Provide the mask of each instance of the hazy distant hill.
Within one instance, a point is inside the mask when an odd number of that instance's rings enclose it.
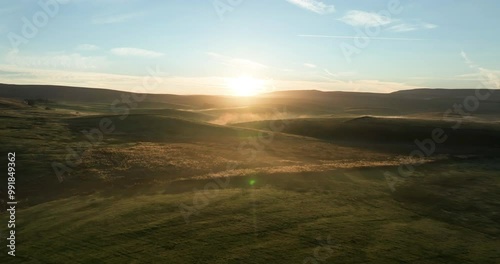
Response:
[[[0,84],[0,97],[20,99],[46,99],[52,101],[77,102],[110,103],[116,100],[120,100],[123,95],[132,93],[120,91],[104,89],[60,86],[44,85],[22,85]],[[203,95],[184,96],[180,95],[160,94],[149,94],[145,97],[144,102],[150,102],[173,103],[179,107],[194,106],[201,107],[205,106],[207,108],[214,104],[220,104],[231,101],[222,97]]]
[[[272,107],[278,105],[284,105],[298,110],[293,114],[300,115],[308,115],[312,113],[322,113],[326,114],[347,113],[358,115],[405,115],[421,113],[443,112],[457,104],[462,104],[465,97],[475,95],[475,90],[471,89],[416,89],[395,92],[387,94],[373,93],[343,92],[327,92],[312,90],[290,91],[281,91],[260,95],[258,100],[251,98],[239,98],[226,96],[192,95],[149,94],[141,104],[141,107],[154,108],[197,109],[205,109],[218,108],[217,112],[224,112],[224,107],[259,106]],[[0,97],[20,99],[47,99],[51,101],[104,103],[110,104],[116,100],[120,100],[125,95],[130,93],[119,91],[102,89],[39,85],[20,85],[0,84]],[[487,101],[482,101],[480,107],[474,114],[500,114],[500,92],[495,92]],[[151,107],[151,103],[156,103],[156,107]],[[229,109],[231,113],[234,113],[234,109]]]
[[[414,89],[412,90],[404,90],[391,93],[391,95],[397,97],[402,98],[425,99],[451,98],[462,99],[469,96],[474,96],[476,92],[476,89]],[[500,101],[500,93],[496,92],[492,93],[488,100],[496,101]],[[482,94],[487,92],[481,91],[481,95]]]

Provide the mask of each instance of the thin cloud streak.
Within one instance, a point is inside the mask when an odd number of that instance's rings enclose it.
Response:
[[[310,35],[304,34],[302,35],[297,35],[300,37],[322,38],[326,38],[343,39],[358,39],[363,37],[355,36],[343,36],[323,35]],[[399,38],[381,37],[368,37],[366,38],[377,40],[393,40],[410,41],[414,41],[429,40],[429,39],[409,38]]]
[[[399,24],[389,27],[388,30],[394,32],[407,32],[414,31],[422,29],[433,29],[437,28],[437,25],[429,23],[412,24],[402,23],[403,24]]]
[[[105,24],[110,24],[121,23],[144,15],[144,13],[143,12],[139,12],[137,13],[133,13],[121,14],[105,16],[94,17],[91,22],[94,24],[100,25]]]
[[[120,48],[115,48],[111,49],[111,53],[118,56],[131,56],[140,57],[151,58],[164,56],[164,54],[159,52],[143,49],[127,47],[122,47]]]
[[[395,19],[390,16],[386,16],[378,13],[362,11],[360,10],[350,10],[343,17],[338,20],[346,24],[350,25],[354,27],[383,27],[381,26],[387,27],[386,30],[394,32],[407,32],[425,29],[434,29],[438,27],[437,25],[430,23],[420,21],[411,23],[404,21],[400,19]]]
[[[299,7],[313,12],[319,14],[326,14],[335,12],[335,9],[334,5],[329,5],[317,0],[286,0],[290,3],[295,5]]]
[[[339,19],[341,21],[352,26],[381,26],[389,24],[395,21],[389,17],[385,16],[372,12],[368,12],[357,10],[352,10],[348,11],[346,15]]]
[[[91,44],[81,44],[76,47],[77,50],[86,51],[94,51],[100,49],[98,46]]]

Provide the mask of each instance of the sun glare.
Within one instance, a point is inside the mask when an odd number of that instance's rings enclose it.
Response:
[[[253,78],[254,77],[245,76],[241,76],[241,77],[229,79],[227,84],[228,86],[232,91],[233,95],[238,96],[253,96],[257,94],[263,90],[265,81]]]

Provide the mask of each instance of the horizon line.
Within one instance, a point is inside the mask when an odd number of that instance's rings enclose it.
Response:
[[[333,92],[356,93],[362,93],[385,94],[389,94],[403,91],[426,90],[474,90],[478,88],[469,88],[465,87],[459,88],[448,88],[426,87],[398,90],[390,92],[366,91],[353,91],[331,90],[308,89],[292,90],[278,90],[270,92],[260,93],[253,96],[239,96],[219,94],[186,94],[164,93],[143,93],[131,91],[119,90],[110,88],[96,87],[69,86],[65,85],[49,84],[24,84],[6,83],[0,82],[0,85],[4,85],[9,86],[9,85],[18,86],[41,86],[56,87],[67,88],[90,89],[104,90],[111,91],[129,93],[139,94],[162,95],[192,96],[213,96],[236,97],[257,97],[260,95],[270,94],[280,92],[287,92],[308,91],[327,92],[325,93]],[[500,89],[486,88],[484,89],[496,90],[500,90]]]

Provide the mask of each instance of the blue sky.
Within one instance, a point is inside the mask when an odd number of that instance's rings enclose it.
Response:
[[[146,76],[154,75],[159,84],[147,92],[186,94],[231,94],[230,80],[244,76],[260,80],[262,91],[301,89],[383,92],[424,87],[449,88],[475,88],[479,82],[479,74],[469,67],[464,58],[464,54],[477,65],[496,73],[500,66],[500,15],[500,2],[492,0],[467,1],[463,0],[422,1],[396,0],[358,1],[322,0],[154,0],[149,1],[131,0],[21,0],[0,2],[0,55],[0,82],[26,84],[51,84],[107,88],[141,92]]]

